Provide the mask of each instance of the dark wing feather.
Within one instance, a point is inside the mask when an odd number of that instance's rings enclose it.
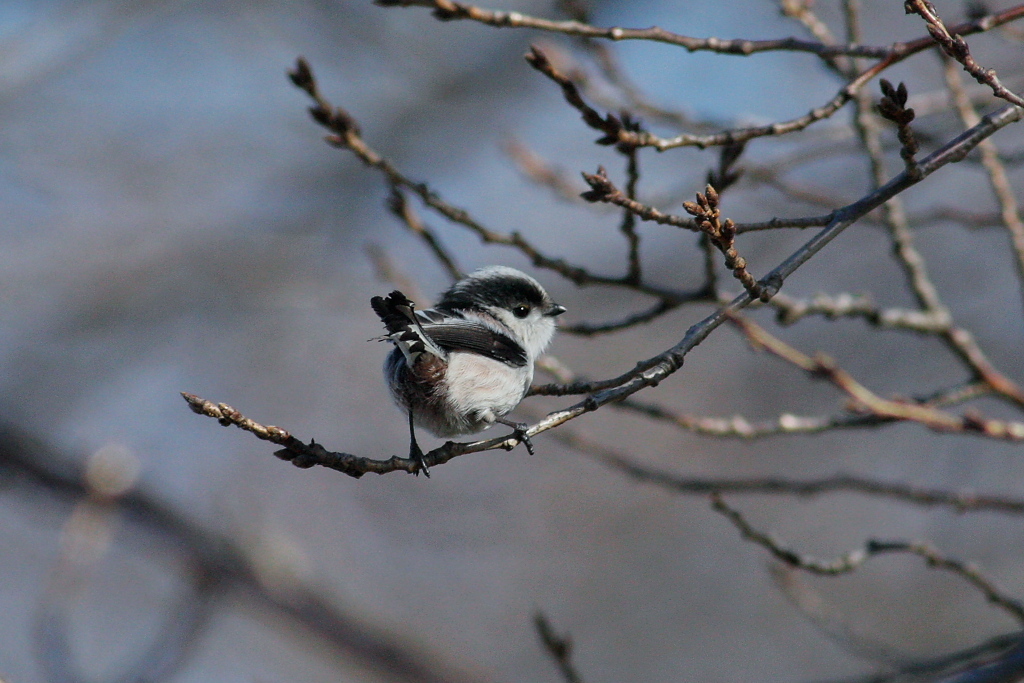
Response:
[[[373,297],[370,302],[373,309],[381,319],[388,333],[386,338],[395,343],[405,356],[410,365],[414,365],[422,354],[427,353],[445,359],[444,351],[436,345],[423,329],[420,322],[424,317],[421,312],[415,310],[414,303],[399,291],[395,290],[386,297]]]
[[[448,352],[457,351],[472,352],[507,364],[514,367],[522,367],[528,364],[528,358],[524,349],[509,337],[475,321],[449,318],[442,324],[423,323],[422,329],[436,345]]]
[[[529,362],[525,350],[508,336],[494,330],[479,322],[449,315],[432,309],[416,310],[413,302],[398,291],[393,291],[386,297],[372,297],[371,306],[385,324],[390,340],[396,343],[406,356],[410,364],[415,364],[421,354],[428,353],[443,358],[451,351],[472,352],[502,362],[514,367],[523,367]]]
[[[399,291],[395,290],[386,297],[372,297],[371,306],[384,323],[389,334],[398,334],[408,329],[413,320],[414,312],[414,303]]]

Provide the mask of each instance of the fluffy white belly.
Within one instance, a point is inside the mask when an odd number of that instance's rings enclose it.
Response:
[[[518,405],[532,381],[533,371],[532,364],[519,368],[512,368],[505,364],[474,353],[456,353],[450,355],[446,376],[446,401],[456,412],[467,416],[471,422],[490,423],[510,412]],[[480,424],[477,429],[483,428],[486,424]]]

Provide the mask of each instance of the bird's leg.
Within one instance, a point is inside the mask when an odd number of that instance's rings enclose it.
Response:
[[[497,417],[496,421],[513,429],[515,435],[525,446],[529,455],[534,455],[534,449],[530,438],[527,433],[528,423],[522,422],[517,422]]]
[[[429,470],[426,464],[424,454],[418,444],[415,436],[413,412],[410,407],[409,413],[410,443],[410,451],[409,458],[418,461],[421,470],[428,479],[430,476]]]

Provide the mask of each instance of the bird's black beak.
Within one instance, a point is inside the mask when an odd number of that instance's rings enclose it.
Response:
[[[565,307],[558,304],[552,304],[550,308],[544,314],[550,317],[556,317],[562,314],[567,310]]]

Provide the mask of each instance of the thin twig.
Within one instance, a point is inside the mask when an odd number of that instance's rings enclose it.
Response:
[[[636,146],[620,140],[620,134],[627,133],[627,127],[621,118],[609,113],[603,116],[586,103],[572,79],[557,70],[545,53],[537,45],[531,45],[530,52],[525,55],[526,61],[534,68],[559,85],[567,102],[579,112],[587,125],[604,133],[603,137],[597,140],[597,144],[608,145],[621,143],[626,145],[625,151]]]
[[[630,198],[611,181],[603,167],[598,167],[596,174],[581,173],[591,190],[580,195],[587,201],[607,203],[622,207],[633,213],[642,220],[692,231],[700,232],[696,219],[665,213],[658,209]],[[736,233],[788,228],[826,227],[835,217],[835,212],[826,215],[794,218],[773,218],[766,221],[735,224]]]
[[[903,58],[891,55],[867,69],[843,87],[826,103],[797,118],[765,125],[733,129],[707,135],[683,134],[670,138],[663,138],[645,130],[628,131],[619,118],[611,114],[602,116],[584,101],[569,78],[555,70],[548,60],[531,59],[531,64],[561,86],[567,101],[579,111],[587,124],[603,133],[597,143],[608,145],[616,144],[637,147],[652,147],[660,151],[681,147],[706,147],[738,144],[757,138],[771,136],[780,136],[803,130],[815,123],[831,117],[853,98],[858,91],[875,76]],[[534,45],[531,57],[535,57],[540,51]]]
[[[821,315],[828,319],[849,318],[861,318],[871,325],[883,329],[897,329],[920,333],[941,334],[949,329],[949,320],[943,316],[914,309],[892,308],[880,308],[875,305],[870,296],[864,295],[840,294],[832,296],[819,294],[809,299],[795,299],[779,293],[769,303],[777,312],[776,318],[781,325],[790,325],[809,315]]]
[[[538,48],[533,47],[527,57],[534,66],[560,84],[568,101],[579,110],[589,125],[603,132],[601,144],[624,144],[639,147],[654,147],[660,151],[683,146],[705,147],[737,143],[763,136],[776,136],[801,130],[832,115],[853,98],[867,82],[890,66],[935,44],[931,36],[904,43],[897,43],[888,48],[853,45],[841,46],[789,39],[762,41],[723,41],[716,38],[698,39],[675,34],[656,27],[648,29],[599,28],[576,21],[560,22],[536,18],[516,12],[493,11],[449,0],[377,0],[377,4],[384,6],[428,5],[434,8],[434,15],[441,20],[472,20],[498,27],[526,27],[591,38],[654,40],[682,46],[691,51],[708,50],[730,54],[747,55],[763,51],[792,50],[811,52],[827,59],[839,55],[879,58],[877,62],[852,79],[828,102],[795,119],[768,125],[731,130],[711,135],[684,134],[671,138],[662,138],[647,131],[628,131],[612,113],[602,116],[583,101],[571,79],[557,71]],[[1024,5],[1000,13],[989,15],[953,28],[962,35],[985,31],[1024,15]]]
[[[945,53],[962,65],[964,69],[978,82],[991,88],[994,95],[1019,107],[1024,107],[1024,98],[1005,87],[999,79],[994,69],[987,69],[978,64],[971,54],[969,47],[962,37],[962,33],[956,26],[952,29],[947,28],[930,3],[923,0],[906,0],[904,4],[907,13],[917,13],[926,23],[929,32]]]
[[[636,215],[628,209],[624,209],[620,230],[625,237],[627,244],[627,260],[628,266],[626,280],[634,284],[640,284],[642,277],[640,254],[640,238],[636,228]],[[620,151],[627,157],[627,170],[626,197],[635,200],[637,195],[637,185],[640,177],[638,155],[638,150],[634,147],[626,147]]]
[[[595,175],[583,172],[582,176],[591,189],[581,195],[587,202],[601,202],[617,205],[631,212],[643,220],[685,229],[696,232],[701,232],[694,218],[686,218],[664,213],[653,207],[644,205],[617,188],[608,176],[607,171],[603,166],[599,166]]]
[[[837,415],[805,416],[783,413],[772,419],[751,421],[737,414],[727,418],[719,417],[697,416],[681,413],[657,404],[630,398],[614,404],[617,409],[640,414],[648,418],[668,423],[692,433],[715,438],[736,438],[749,440],[796,434],[811,434],[838,429],[874,427],[895,422],[897,418],[870,414],[854,414],[846,413]],[[937,391],[927,396],[915,397],[914,401],[919,404],[934,407],[947,407],[960,404],[990,394],[992,390],[982,382],[974,382]]]
[[[637,481],[658,486],[682,495],[705,495],[716,492],[738,495],[761,495],[811,497],[843,492],[887,499],[918,506],[949,508],[958,513],[984,512],[1011,515],[1024,515],[1024,499],[995,495],[981,494],[971,491],[954,491],[921,487],[901,482],[892,482],[844,473],[813,479],[794,479],[774,476],[754,477],[722,477],[692,476],[668,471],[640,463],[603,443],[585,437],[570,429],[560,429],[552,435],[560,442]]]
[[[721,514],[735,526],[743,538],[763,547],[777,559],[789,566],[819,575],[834,576],[849,573],[858,569],[871,559],[879,555],[895,553],[908,553],[922,558],[928,567],[945,570],[965,581],[981,593],[989,603],[1001,608],[1017,620],[1024,623],[1024,604],[1002,593],[992,581],[983,575],[976,566],[945,556],[929,544],[919,542],[897,541],[869,539],[861,549],[857,549],[831,560],[819,560],[784,546],[771,535],[755,528],[741,512],[727,504],[719,493],[711,493],[711,505],[713,510]]]
[[[419,472],[421,465],[414,459],[394,456],[387,460],[375,460],[346,453],[330,452],[312,440],[308,445],[297,439],[285,430],[272,425],[264,425],[248,418],[227,404],[221,403],[216,404],[186,392],[180,392],[193,412],[216,419],[222,426],[235,426],[253,434],[258,438],[285,447],[274,454],[280,458],[291,462],[297,467],[304,469],[319,465],[358,478],[367,473],[382,474],[393,471]],[[450,442],[426,455],[424,461],[428,468],[460,455]]]
[[[635,313],[631,313],[618,320],[601,323],[592,323],[582,322],[568,325],[564,325],[559,328],[561,332],[583,336],[592,336],[619,331],[650,322],[679,307],[681,303],[677,301],[660,300],[648,309]],[[694,292],[691,301],[696,302],[702,300],[712,303],[715,299],[710,291],[699,290]]]
[[[876,427],[896,420],[874,415],[849,415],[802,416],[785,412],[774,418],[758,421],[751,421],[740,415],[725,417],[696,416],[678,413],[657,405],[628,399],[615,404],[617,409],[634,412],[656,420],[670,423],[685,430],[702,436],[751,440],[777,436],[799,434],[814,434],[837,429]]]
[[[805,26],[809,32],[823,44],[834,46],[840,44],[825,23],[811,9],[814,0],[780,0],[780,8],[783,14],[796,20]],[[846,55],[837,55],[831,56],[823,55],[822,60],[834,72],[848,79],[856,75],[858,66],[853,59]],[[860,35],[855,38],[848,33],[847,38],[847,44],[855,44],[861,41]]]
[[[845,683],[903,683],[932,681],[938,683],[1009,683],[1019,681],[1024,677],[1024,635],[1021,631],[997,636],[969,648],[934,658],[887,666],[885,671],[854,679],[845,679]]]
[[[716,249],[710,238],[706,233],[702,233],[698,244],[703,256],[703,267],[705,283],[705,287],[710,295],[717,299],[718,297],[718,282]]]
[[[940,409],[936,406],[914,401],[882,398],[857,381],[847,372],[838,366],[834,360],[822,354],[811,357],[778,339],[749,319],[733,315],[732,322],[742,330],[753,346],[764,349],[803,370],[813,377],[827,380],[851,399],[850,409],[856,413],[873,415],[880,418],[917,422],[935,431],[982,435],[987,437],[1011,441],[1024,441],[1024,423],[987,419],[972,411],[959,416]]]
[[[572,661],[572,643],[569,635],[558,635],[543,612],[537,611],[534,617],[534,625],[537,633],[545,650],[555,662],[564,680],[568,683],[582,683],[582,679],[578,673]]]
[[[464,277],[464,272],[456,263],[453,256],[441,244],[432,230],[426,225],[409,204],[402,189],[398,185],[392,184],[389,205],[390,210],[415,234],[420,237],[444,268],[454,282]]]
[[[433,8],[435,17],[443,21],[458,20],[470,20],[498,28],[528,28],[581,37],[608,39],[613,41],[640,40],[659,42],[682,47],[691,52],[704,51],[745,56],[761,52],[782,51],[807,52],[821,57],[848,56],[883,58],[928,46],[933,41],[929,36],[905,43],[897,43],[891,46],[831,45],[792,38],[761,40],[698,38],[681,35],[658,27],[639,29],[616,27],[598,27],[578,21],[556,21],[526,15],[519,12],[494,11],[468,4],[444,0],[375,0],[375,4],[386,7],[421,5]],[[985,31],[1024,15],[1024,5],[989,15],[952,27],[953,32],[964,35]]]
[[[311,118],[332,132],[325,139],[330,145],[350,150],[365,164],[382,172],[390,185],[406,189],[420,198],[423,203],[450,221],[463,226],[476,235],[482,242],[513,247],[530,260],[534,266],[551,270],[580,286],[599,284],[624,286],[661,298],[678,299],[677,292],[643,284],[632,284],[621,278],[597,275],[584,268],[544,254],[518,232],[502,233],[491,230],[473,218],[468,212],[445,201],[425,183],[412,180],[368,145],[362,137],[356,120],[345,109],[333,107],[321,94],[309,64],[303,59],[299,58],[294,69],[288,74],[294,85],[308,94],[315,104],[310,108]]]

